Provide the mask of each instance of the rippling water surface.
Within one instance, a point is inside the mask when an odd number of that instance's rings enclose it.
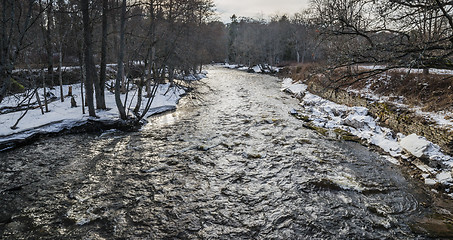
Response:
[[[425,200],[412,183],[407,181],[398,169],[378,155],[357,144],[329,140],[315,132],[304,128],[301,122],[288,114],[289,109],[298,106],[298,101],[279,91],[280,83],[276,78],[211,67],[209,77],[199,87],[200,94],[189,95],[181,103],[178,111],[151,118],[149,123],[142,131],[134,133],[110,132],[99,135],[84,134],[63,136],[38,142],[0,155],[1,180],[0,185],[0,238],[18,238],[145,239],[415,239],[424,237],[411,232],[409,225],[412,220],[423,215],[426,210],[420,203]]]

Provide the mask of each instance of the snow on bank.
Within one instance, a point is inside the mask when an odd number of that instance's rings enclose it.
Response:
[[[194,74],[185,75],[181,74],[178,74],[174,77],[179,80],[190,81],[197,81],[207,77],[208,72],[206,71],[202,71],[202,72]]]
[[[453,114],[447,111],[429,112],[423,111],[421,106],[413,107],[403,103],[405,99],[403,96],[396,96],[394,95],[386,96],[376,93],[371,90],[371,86],[376,82],[385,83],[391,80],[389,76],[382,75],[376,80],[372,80],[368,79],[365,87],[358,90],[351,87],[348,88],[347,91],[357,94],[371,101],[374,101],[382,103],[385,102],[390,102],[394,105],[402,108],[410,110],[414,112],[418,115],[423,117],[433,122],[437,125],[448,129],[453,130]],[[431,74],[442,74],[442,71],[439,69],[434,69]],[[438,70],[438,72],[434,72],[434,70]],[[449,71],[448,69],[443,72]],[[453,76],[453,70],[452,73]]]
[[[69,86],[72,86],[73,95],[78,107],[74,108],[71,107],[71,101],[70,97],[66,97],[63,103],[58,99],[48,104],[49,108],[49,112],[42,114],[40,108],[30,109],[19,123],[16,130],[11,128],[26,110],[0,115],[0,145],[4,145],[15,140],[25,139],[36,134],[53,133],[83,125],[90,120],[106,122],[113,122],[119,119],[119,114],[115,102],[114,93],[107,90],[105,92],[105,99],[108,110],[97,110],[96,114],[99,118],[92,118],[88,116],[88,109],[86,108],[86,114],[82,114],[81,103],[81,89],[80,84],[62,86],[65,97],[68,93]],[[167,83],[159,86],[150,110],[145,117],[175,108],[178,101],[185,92],[185,90],[179,87],[172,87]],[[6,97],[0,105],[0,108],[9,106],[10,107],[17,106],[19,100],[22,94],[15,94],[17,95]],[[128,96],[127,107],[130,107],[129,115],[132,115],[132,110],[136,105],[136,90],[131,90]],[[59,86],[49,91],[56,96],[60,96]],[[145,108],[148,98],[143,97],[141,110]],[[43,103],[44,96],[43,89],[39,89],[39,95]],[[196,77],[199,78],[207,75],[203,74]],[[122,95],[123,104],[126,96]],[[33,97],[32,102],[36,102],[36,97]],[[143,96],[146,96],[146,92],[143,92]]]
[[[282,84],[282,90],[297,96],[301,99],[300,109],[292,112],[299,113],[308,117],[312,124],[318,127],[329,129],[340,129],[348,132],[370,143],[379,147],[392,156],[390,162],[396,162],[395,158],[407,159],[405,152],[409,153],[417,157],[427,159],[429,162],[433,162],[442,167],[433,168],[420,163],[415,165],[424,172],[425,182],[432,184],[439,183],[449,186],[453,186],[453,181],[451,173],[453,166],[453,158],[441,152],[440,147],[428,141],[424,138],[413,134],[406,136],[400,133],[396,134],[391,130],[387,128],[379,126],[379,123],[375,119],[368,115],[368,109],[364,107],[350,107],[335,103],[308,92],[305,84],[295,82],[289,78],[285,78]]]
[[[268,65],[258,65],[251,67],[244,66],[235,64],[231,64],[225,63],[223,66],[226,68],[233,69],[237,69],[243,71],[247,71],[257,73],[269,73],[273,72],[274,73],[278,73],[280,70],[280,68]]]
[[[424,69],[414,68],[396,68],[394,69],[389,70],[391,71],[405,73],[423,73]],[[453,70],[431,68],[430,68],[429,67],[429,72],[432,74],[445,75],[453,75]],[[368,70],[384,70],[388,67],[387,66],[381,65],[363,65],[359,66],[359,69]]]

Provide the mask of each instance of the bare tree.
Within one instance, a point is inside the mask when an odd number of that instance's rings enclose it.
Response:
[[[89,6],[89,0],[81,0],[81,8],[83,16],[84,36],[84,57],[86,81],[85,85],[86,93],[86,102],[88,106],[89,116],[96,117],[94,105],[93,92],[93,86],[96,76],[96,71],[92,54],[93,54],[92,47],[92,28],[90,19]]]
[[[376,64],[385,66],[384,68],[356,73],[348,71],[348,75],[357,75],[361,78],[380,73],[389,69],[402,67],[415,68],[436,68],[453,69],[451,62],[453,51],[453,2],[444,0],[418,0],[414,1],[404,0],[389,0],[383,1],[361,0],[343,0],[339,1],[327,0],[312,0],[314,9],[324,40],[330,43],[331,50],[332,69],[347,67],[359,64]]]
[[[12,0],[2,0],[1,2],[0,41],[0,78],[1,82],[0,89],[0,101],[1,103],[8,92],[11,82],[12,71],[20,54],[28,44],[24,44],[26,39],[26,34],[37,21],[43,12],[39,11],[37,13],[34,9],[36,2],[35,0],[22,1]]]
[[[121,8],[120,39],[118,55],[118,69],[117,76],[115,84],[115,99],[118,110],[120,114],[120,118],[124,120],[127,119],[126,111],[125,110],[125,106],[122,101],[121,98],[121,92],[120,90],[121,86],[121,82],[124,76],[124,65],[125,43],[125,35],[126,13],[126,0],[123,0]]]
[[[108,33],[108,0],[102,0],[102,28],[101,51],[101,57],[100,72],[100,76],[98,84],[97,107],[97,108],[102,109],[106,109],[105,96],[106,71],[107,59],[107,55]]]

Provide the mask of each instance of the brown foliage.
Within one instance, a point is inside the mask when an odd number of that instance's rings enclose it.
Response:
[[[453,110],[453,75],[428,74],[391,70],[381,74],[363,79],[356,77],[344,77],[348,70],[344,68],[337,69],[328,73],[319,74],[317,70],[322,70],[322,66],[317,64],[305,64],[290,67],[289,76],[296,80],[302,80],[308,84],[315,83],[324,87],[334,88],[339,87],[344,89],[349,88],[357,90],[362,90],[368,88],[374,93],[396,99],[400,96],[404,98],[402,103],[412,106],[421,106],[424,111],[430,111]]]
[[[426,111],[430,111],[453,110],[453,89],[452,85],[453,76],[449,75],[445,75],[431,74],[427,75],[420,73],[407,73],[395,71],[390,71],[380,76],[376,76],[370,79],[360,81],[352,86],[358,90],[364,83],[369,86],[372,91],[384,96],[404,96],[404,103],[413,106],[421,106]]]

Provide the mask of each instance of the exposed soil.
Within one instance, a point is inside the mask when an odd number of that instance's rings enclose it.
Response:
[[[401,71],[396,69],[378,75],[365,78],[355,77],[342,78],[346,73],[346,69],[338,69],[328,75],[324,74],[319,74],[324,66],[316,64],[306,64],[287,67],[282,73],[283,76],[290,77],[295,80],[302,80],[308,83],[314,83],[327,88],[338,88],[345,89],[350,88],[358,90],[362,90],[366,88],[378,95],[390,97],[390,99],[399,101],[409,106],[416,106],[420,107],[425,111],[453,111],[453,75],[444,74],[440,75],[435,73],[427,74]],[[356,69],[356,73],[365,73],[369,70],[361,69]]]

